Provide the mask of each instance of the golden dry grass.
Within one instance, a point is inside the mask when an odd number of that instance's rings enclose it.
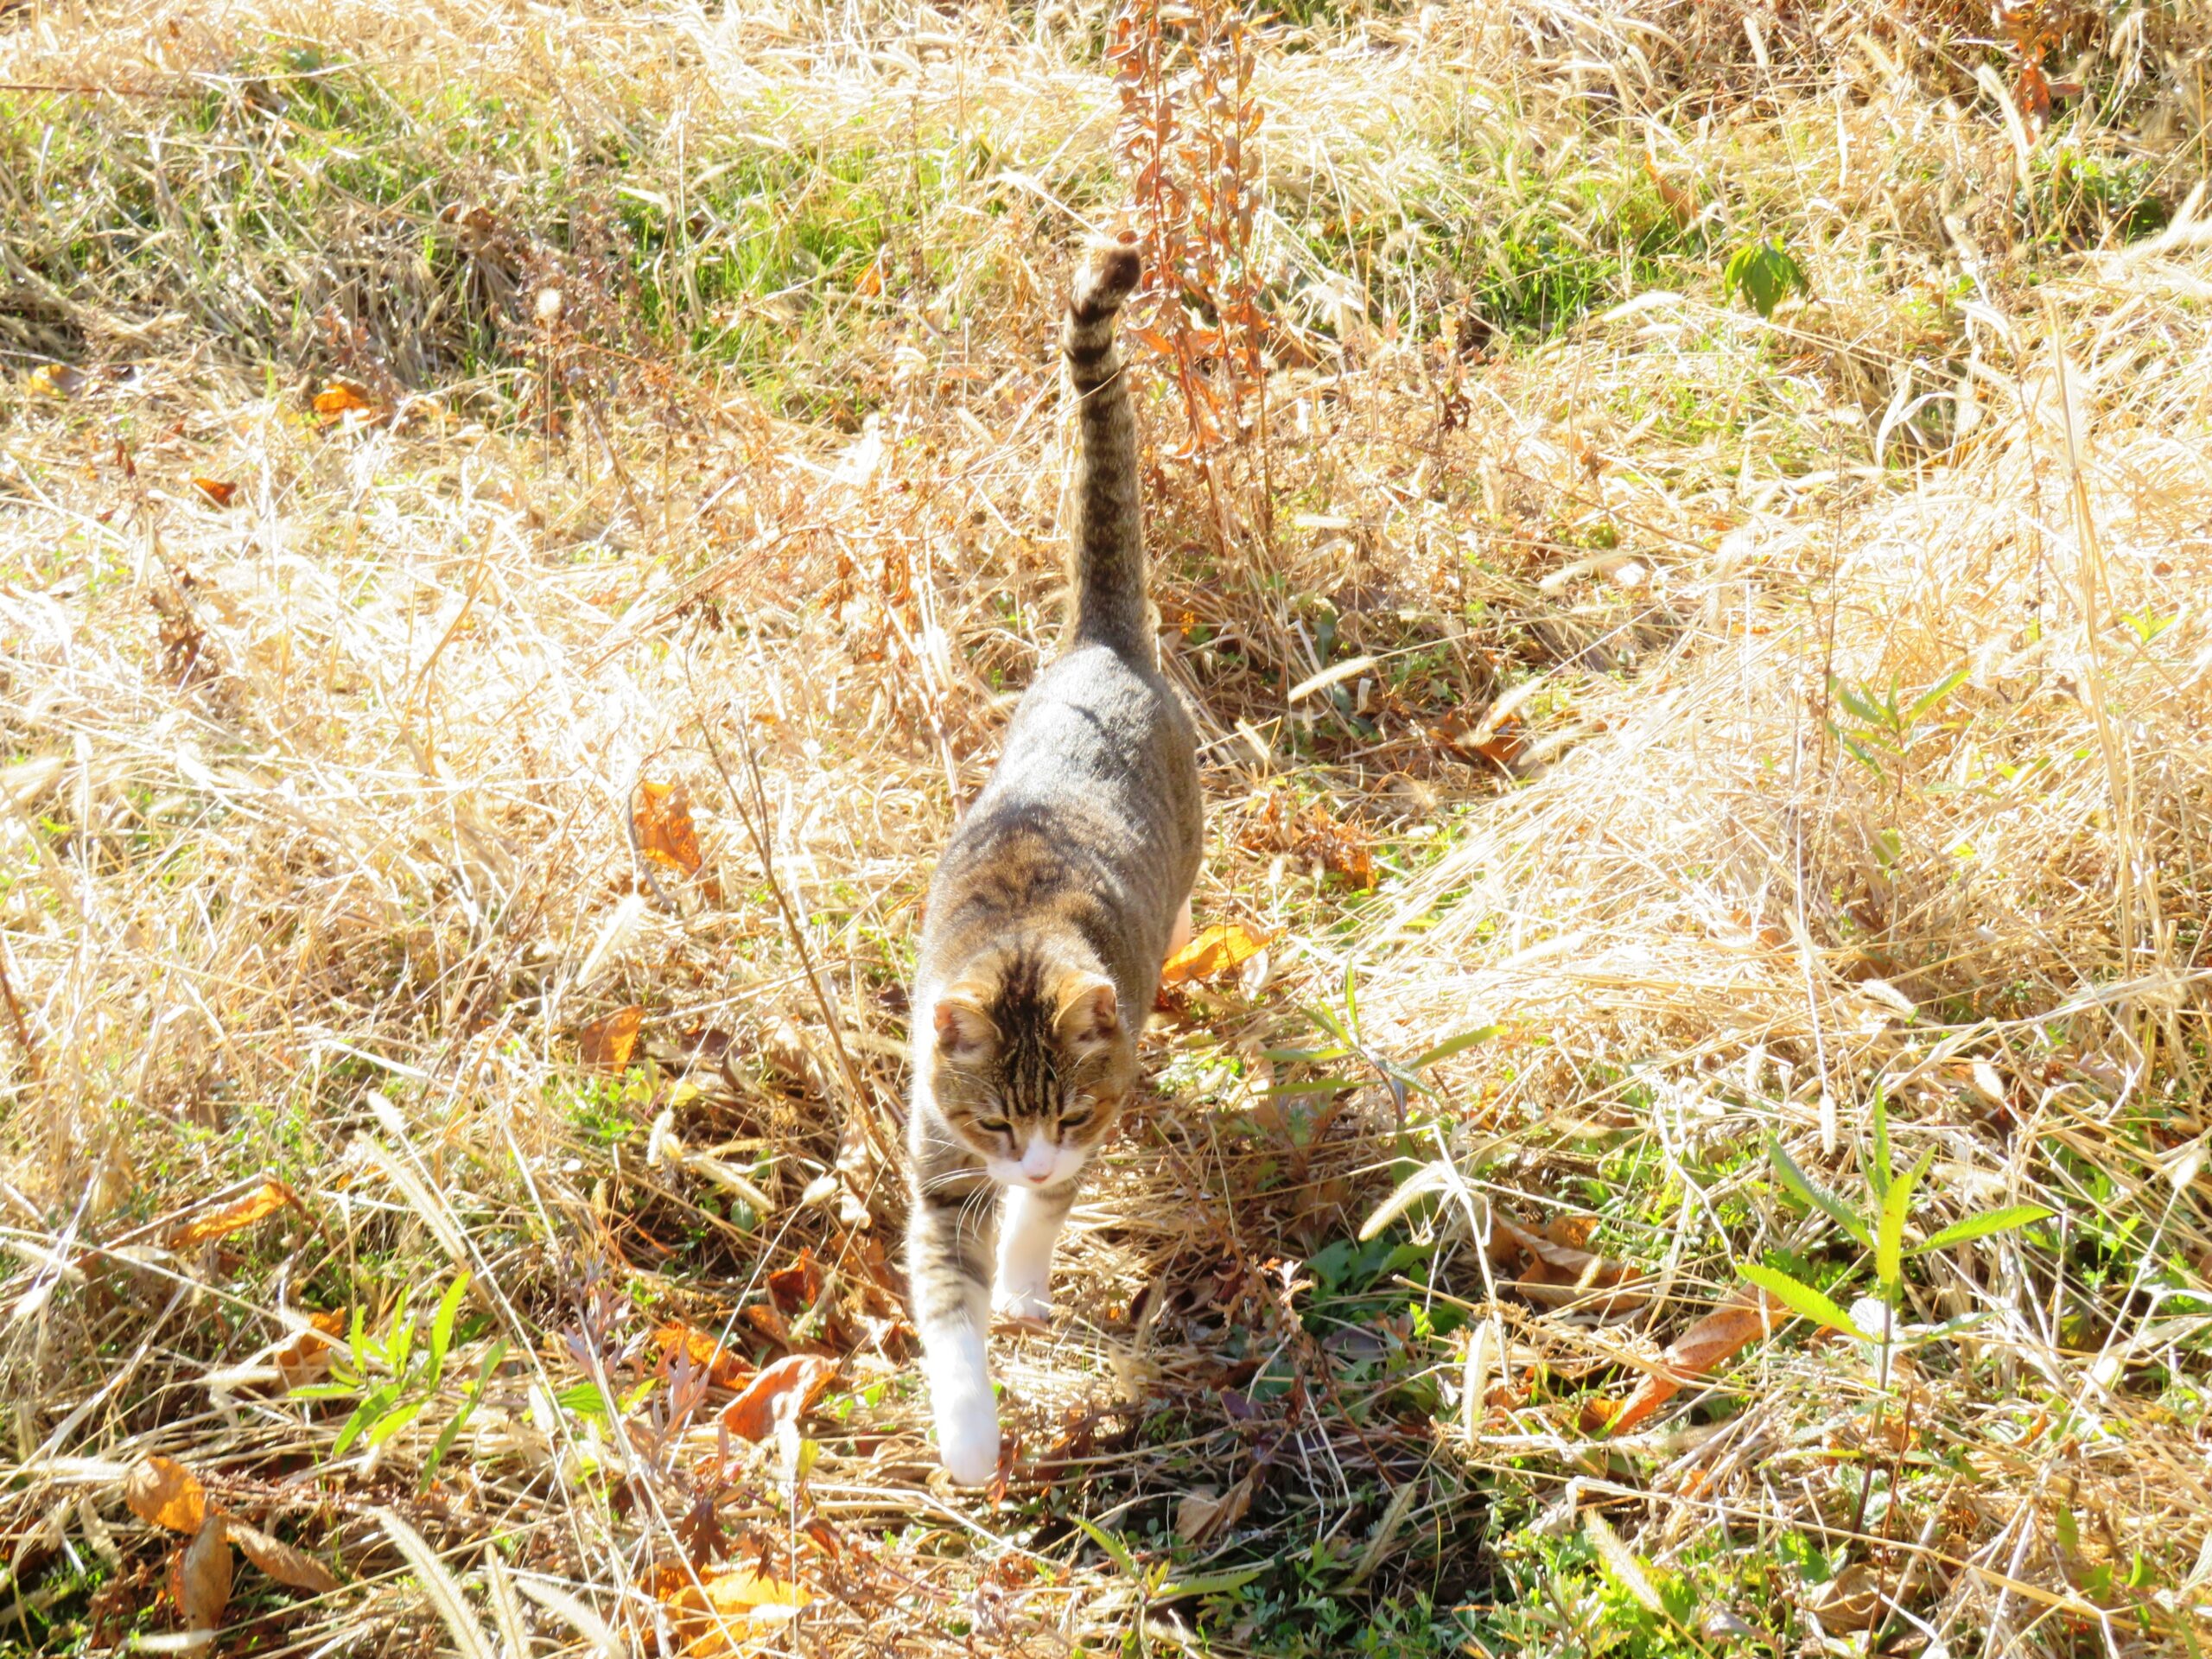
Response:
[[[1210,844],[1198,913],[1274,939],[1239,979],[1190,990],[1159,1023],[1156,1078],[1064,1247],[1058,1326],[999,1345],[1020,1454],[1001,1491],[957,1493],[936,1477],[895,1295],[902,979],[931,855],[1056,626],[1065,425],[1048,334],[1069,248],[1125,206],[1098,11],[398,7],[343,1],[200,12],[29,6],[2,16],[0,662],[3,859],[8,1601],[0,1643],[73,1653],[177,1639],[162,1578],[180,1543],[125,1504],[127,1472],[165,1455],[342,1580],[304,1598],[239,1567],[224,1652],[674,1651],[666,1573],[746,1563],[807,1587],[800,1618],[737,1627],[763,1652],[1668,1653],[2198,1653],[2212,1631],[2212,1224],[2203,920],[2212,841],[2212,416],[2200,22],[2117,7],[2063,37],[2089,88],[2025,154],[1973,71],[2001,62],[1960,7],[1604,5],[1325,14],[1268,35],[1258,67],[1262,272],[1287,343],[1217,514],[1157,374],[1147,403],[1160,609],[1205,733]],[[2054,1215],[1914,1259],[1891,1351],[1787,1320],[1618,1436],[1603,1417],[1758,1262],[1860,1300],[1873,1259],[1777,1178],[1773,1145],[1854,1205],[1881,1175],[1875,1102],[1900,1168],[1929,1160],[1906,1240],[2024,1203]],[[289,1394],[306,1317],[356,1312],[378,1344],[467,1272],[452,1361],[379,1444],[337,1446],[353,1405]],[[842,1369],[799,1434],[732,1442],[658,1360],[673,1320],[757,1363],[818,1344]],[[1719,280],[1732,248],[1781,235],[1811,287],[1762,320]],[[644,784],[683,786],[703,856],[688,875],[641,853]],[[275,1179],[299,1199],[212,1240],[179,1230]],[[635,1010],[627,1065],[586,1065],[594,1026]],[[1434,1044],[1487,1026],[1410,1092],[1390,1083]],[[1409,1177],[1426,1192],[1363,1247],[1362,1224]],[[482,1373],[481,1397],[427,1484],[421,1471]],[[323,419],[313,395],[345,383],[370,414]]]

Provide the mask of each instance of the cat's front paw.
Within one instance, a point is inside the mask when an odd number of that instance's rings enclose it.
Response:
[[[1053,1306],[1047,1286],[1003,1286],[995,1300],[994,1313],[1001,1319],[1032,1325],[1050,1325]]]
[[[941,1456],[947,1472],[955,1484],[971,1486],[986,1485],[995,1475],[999,1459],[1001,1439],[995,1405],[987,1394],[984,1397],[938,1401],[935,1415]]]

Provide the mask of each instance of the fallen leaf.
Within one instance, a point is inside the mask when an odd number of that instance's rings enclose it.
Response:
[[[337,1578],[318,1560],[293,1546],[251,1527],[234,1521],[228,1522],[230,1536],[253,1565],[279,1583],[315,1594],[328,1593],[340,1587]]]
[[[1175,1516],[1175,1531],[1184,1541],[1203,1545],[1236,1523],[1249,1510],[1254,1496],[1255,1475],[1249,1472],[1223,1493],[1216,1494],[1211,1487],[1197,1488],[1179,1501]]]
[[[299,1202],[290,1188],[280,1181],[264,1180],[258,1188],[238,1200],[199,1216],[173,1230],[168,1240],[169,1248],[181,1253],[249,1227],[288,1205]]]
[[[334,380],[327,383],[325,388],[313,398],[314,410],[327,421],[334,421],[350,413],[373,410],[377,405],[361,389],[345,382]]]
[[[233,1564],[226,1518],[219,1510],[207,1513],[189,1545],[179,1553],[170,1571],[169,1591],[188,1631],[208,1631],[219,1627],[232,1590]]]
[[[1494,1262],[1510,1262],[1516,1253],[1524,1259],[1516,1274],[1515,1287],[1538,1302],[1551,1306],[1573,1305],[1586,1312],[1613,1314],[1640,1305],[1648,1299],[1637,1268],[1585,1249],[1564,1245],[1494,1213],[1489,1253]]]
[[[1668,1347],[1661,1364],[1627,1398],[1605,1427],[1614,1434],[1627,1433],[1644,1422],[1679,1391],[1688,1379],[1713,1369],[1770,1328],[1775,1315],[1768,1309],[1780,1307],[1762,1291],[1752,1290],[1747,1297],[1738,1297],[1696,1321]]]
[[[1562,1214],[1547,1219],[1541,1229],[1542,1236],[1552,1243],[1568,1249],[1586,1250],[1591,1238],[1596,1230],[1597,1218],[1593,1216],[1572,1216]]]
[[[177,1532],[197,1533],[204,1523],[207,1514],[205,1490],[198,1478],[182,1465],[166,1456],[149,1456],[133,1468],[124,1480],[125,1502],[135,1515],[150,1524]]]
[[[772,1272],[766,1280],[772,1296],[787,1310],[797,1313],[814,1306],[822,1294],[824,1282],[823,1269],[809,1249],[803,1249],[794,1264]]]
[[[1645,171],[1679,228],[1688,228],[1698,216],[1697,200],[1694,193],[1671,182],[1659,170],[1654,160],[1648,153],[1643,162]]]
[[[2047,124],[2051,108],[2052,88],[2047,76],[2037,62],[2031,61],[2023,65],[2015,90],[2015,100],[2021,114],[2034,129],[2039,131]]]
[[[28,378],[27,385],[30,395],[66,399],[74,395],[84,385],[87,376],[71,365],[50,362],[41,365],[33,370]]]
[[[779,1309],[769,1304],[754,1304],[743,1308],[741,1317],[758,1332],[780,1346],[790,1348],[796,1345],[787,1319]]]
[[[773,1433],[779,1414],[796,1421],[821,1397],[836,1377],[836,1363],[818,1355],[790,1355],[763,1370],[723,1413],[721,1421],[735,1436],[759,1443]]]
[[[687,1659],[734,1659],[737,1654],[756,1652],[765,1627],[787,1623],[814,1599],[811,1592],[799,1584],[741,1567],[699,1580],[678,1568],[657,1572],[649,1588],[665,1610]]]
[[[700,870],[702,859],[684,785],[658,784],[641,781],[634,820],[639,848],[645,858],[689,875]]]
[[[734,1391],[742,1388],[753,1374],[753,1367],[705,1332],[683,1322],[671,1320],[656,1328],[650,1338],[664,1355],[672,1356],[680,1350],[688,1354],[694,1367],[705,1373],[714,1385]]]
[[[191,481],[213,505],[219,507],[227,506],[234,497],[238,487],[235,482],[225,481],[195,475]]]
[[[347,1313],[342,1310],[311,1313],[308,1317],[311,1330],[297,1333],[293,1341],[276,1351],[272,1359],[288,1391],[317,1383],[327,1373],[329,1355],[346,1329]]]
[[[1864,1565],[1853,1565],[1824,1583],[1808,1586],[1802,1605],[1819,1619],[1822,1630],[1833,1635],[1869,1630],[1884,1609],[1879,1580],[1872,1569]]]
[[[643,1007],[633,1004],[583,1026],[576,1034],[580,1056],[585,1064],[609,1071],[620,1071],[627,1065],[642,1025]]]
[[[810,1592],[799,1584],[741,1568],[707,1580],[703,1586],[706,1599],[715,1611],[722,1613],[749,1612],[764,1609],[787,1609],[793,1612],[810,1604],[813,1598]]]
[[[1267,946],[1274,936],[1256,934],[1237,923],[1210,925],[1166,961],[1161,972],[1161,983],[1169,985],[1216,978],[1238,967]]]

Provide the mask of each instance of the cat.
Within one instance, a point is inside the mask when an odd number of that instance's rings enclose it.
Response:
[[[1146,575],[1135,419],[1115,337],[1116,318],[1141,276],[1140,255],[1126,240],[1094,242],[1071,288],[1061,343],[1078,411],[1079,440],[1071,541],[1071,609],[1061,652],[1020,698],[995,770],[948,842],[929,890],[912,996],[912,1083],[908,1136],[912,1195],[906,1250],[912,1306],[943,1464],[957,1484],[984,1484],[999,1464],[1000,1430],[985,1353],[995,1278],[997,1312],[1024,1320],[1049,1317],[1052,1253],[1088,1160],[1109,1134],[1137,1078],[1136,1049],[1166,956],[1186,942],[1203,830],[1194,725],[1159,665]]]

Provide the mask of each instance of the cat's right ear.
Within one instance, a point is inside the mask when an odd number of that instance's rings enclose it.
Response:
[[[938,1055],[950,1065],[972,1067],[987,1057],[996,1045],[1000,1033],[978,1003],[957,995],[946,995],[937,1001],[932,1014]]]

